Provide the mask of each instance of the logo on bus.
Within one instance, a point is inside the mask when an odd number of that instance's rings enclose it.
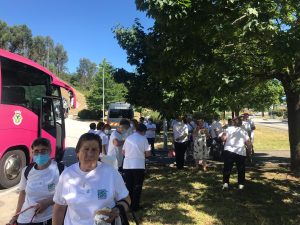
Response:
[[[18,110],[13,113],[15,113],[12,119],[13,119],[14,124],[16,125],[20,125],[22,122],[23,116],[22,118],[21,111]]]

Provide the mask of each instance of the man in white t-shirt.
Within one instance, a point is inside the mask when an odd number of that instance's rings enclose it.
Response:
[[[253,148],[249,137],[246,131],[241,128],[242,122],[241,118],[236,118],[233,126],[229,126],[224,132],[220,134],[221,139],[225,142],[224,149],[224,157],[223,180],[223,189],[228,189],[229,182],[230,176],[234,163],[235,163],[238,171],[238,188],[243,190],[245,181],[245,161],[247,154],[245,145],[249,149]]]
[[[254,132],[255,128],[256,128],[254,123],[253,121],[249,119],[249,115],[248,113],[244,113],[242,116],[243,120],[242,127],[245,131],[247,131],[248,134],[253,145],[254,137]]]
[[[139,210],[140,206],[140,198],[144,179],[145,163],[145,158],[151,155],[150,151],[150,147],[146,138],[145,135],[147,128],[144,124],[139,124],[136,129],[136,132],[129,136],[126,140],[123,147],[123,154],[125,155],[123,167],[124,172],[125,176],[125,180],[126,186],[129,191],[129,194],[132,201],[131,207],[133,211]]]
[[[156,133],[156,125],[157,124],[153,123],[153,119],[151,118],[149,118],[148,121],[147,125],[146,123],[147,130],[145,135],[147,139],[149,144],[151,147],[151,152],[154,157],[155,155],[155,150],[154,146]]]
[[[177,169],[183,169],[184,165],[184,156],[188,146],[188,125],[183,122],[183,118],[179,117],[177,117],[176,122],[173,123],[173,139],[175,151],[175,157],[176,165]]]
[[[120,124],[115,131],[113,131],[110,137],[109,142],[107,155],[112,157],[114,160],[113,165],[114,167],[119,169],[119,171],[122,171],[123,158],[122,149],[126,136],[125,138],[126,133],[130,126],[130,122],[128,120],[124,119],[123,118],[120,122]]]

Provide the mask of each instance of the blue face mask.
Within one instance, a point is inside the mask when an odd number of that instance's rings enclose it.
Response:
[[[34,155],[33,157],[33,161],[39,166],[41,166],[47,163],[50,159],[50,158],[49,154],[37,154],[39,155]]]

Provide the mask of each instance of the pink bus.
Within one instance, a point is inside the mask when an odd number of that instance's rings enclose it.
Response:
[[[20,173],[23,167],[30,163],[31,158],[30,153],[30,147],[33,140],[38,137],[44,137],[50,139],[52,146],[52,157],[61,160],[63,155],[65,139],[65,129],[62,97],[61,88],[67,89],[73,101],[73,107],[75,107],[76,99],[72,87],[60,80],[48,70],[34,62],[21,56],[0,49],[0,187],[7,188],[15,185],[19,182],[21,174]]]

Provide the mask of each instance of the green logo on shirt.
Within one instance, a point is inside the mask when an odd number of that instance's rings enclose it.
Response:
[[[55,191],[55,184],[53,183],[49,184],[48,185],[48,191],[51,192]]]
[[[98,199],[106,199],[107,197],[107,190],[103,189],[99,189],[101,190],[98,190]]]

